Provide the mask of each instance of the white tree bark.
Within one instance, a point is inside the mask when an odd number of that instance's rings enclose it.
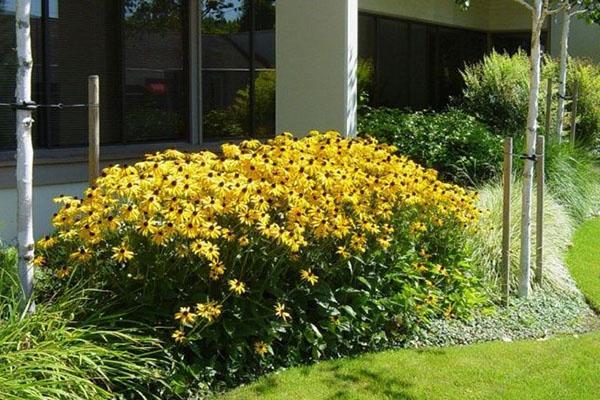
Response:
[[[532,33],[530,63],[530,89],[526,137],[524,149],[524,153],[529,157],[535,154],[538,125],[538,117],[539,111],[538,102],[541,74],[541,32],[547,8],[543,6],[546,0],[535,0],[533,4],[532,17]],[[531,229],[533,174],[535,161],[527,157],[524,161],[523,176],[522,199],[521,230],[521,243],[520,262],[521,274],[519,288],[519,296],[525,298],[529,297],[531,274]]]
[[[565,101],[567,81],[568,47],[571,17],[569,9],[565,8],[562,13],[561,32],[560,70],[559,73],[559,87],[558,89],[559,93],[557,115],[557,136],[559,143],[562,139],[562,135],[564,127]]]
[[[18,253],[19,257],[18,266],[19,275],[25,298],[29,305],[31,312],[35,308],[31,299],[33,290],[33,263],[34,249],[32,205],[33,158],[32,133],[33,118],[31,110],[18,109],[16,113],[17,159],[16,171],[18,204],[17,209]],[[16,34],[18,67],[16,79],[16,102],[20,104],[31,102],[33,61],[32,57],[30,20],[31,0],[16,0]]]

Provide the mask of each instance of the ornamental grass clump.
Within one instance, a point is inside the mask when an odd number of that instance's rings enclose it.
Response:
[[[135,165],[109,167],[82,198],[58,197],[61,209],[52,219],[58,233],[39,241],[37,263],[53,276],[52,284],[59,288],[72,280],[89,279],[101,288],[116,291],[124,303],[138,305],[134,318],[147,318],[157,325],[173,327],[169,334],[191,361],[196,362],[210,375],[233,384],[278,366],[352,353],[387,346],[432,317],[467,318],[485,299],[465,255],[464,233],[474,227],[479,215],[474,193],[438,180],[436,171],[424,169],[406,158],[395,155],[395,148],[370,139],[344,139],[336,132],[313,132],[299,140],[286,133],[262,144],[255,140],[222,146],[222,156],[209,152],[187,154],[172,150],[152,155]]]

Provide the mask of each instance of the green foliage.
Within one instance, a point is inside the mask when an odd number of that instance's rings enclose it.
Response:
[[[581,223],[592,214],[600,210],[600,170],[598,169],[597,158],[586,149],[579,147],[573,148],[568,144],[557,144],[551,141],[546,147],[546,172],[548,189],[565,208],[576,223]]]
[[[597,152],[600,152],[600,67],[590,61],[582,59],[572,59],[569,64],[568,79],[568,93],[575,93],[575,85],[579,85],[577,128],[577,141],[583,145],[592,148]]]
[[[20,312],[22,296],[16,273],[16,253],[12,250],[0,251],[0,398],[9,400],[32,399],[114,399],[116,393],[131,398],[161,398],[162,377],[161,372],[165,367],[159,356],[161,350],[157,340],[141,335],[134,329],[115,329],[110,327],[110,323],[117,319],[87,308],[92,306],[84,292],[70,289],[67,296],[44,303],[38,303],[36,313],[31,315],[24,315]],[[74,324],[73,316],[83,312],[89,315],[84,325]]]
[[[528,110],[529,92],[529,59],[523,51],[511,56],[494,52],[485,56],[481,62],[466,66],[462,74],[465,84],[463,92],[463,109],[487,124],[492,128],[494,133],[503,136],[522,136],[525,130]],[[544,121],[546,106],[545,85],[541,85],[539,100],[539,121]],[[547,77],[553,71],[551,62],[547,59],[543,77]]]
[[[461,111],[453,109],[443,113],[424,112],[408,113],[395,109],[378,108],[380,109],[369,109],[359,120],[358,128],[360,135],[370,135],[382,142],[394,145],[400,154],[405,155],[427,167],[437,169],[442,178],[463,184],[470,185],[488,180],[497,174],[502,158],[502,145],[499,139],[490,133],[489,129],[473,117]]]
[[[357,76],[358,98],[359,112],[362,114],[364,107],[369,105],[373,90],[374,82],[374,63],[372,59],[358,59]]]
[[[346,140],[333,133],[322,135],[315,133],[298,141],[284,135],[262,145],[256,141],[224,146],[221,159],[211,153],[185,154],[172,151],[160,153],[131,167],[110,167],[81,200],[62,198],[64,205],[53,220],[61,229],[55,236],[38,242],[37,255],[47,261],[41,269],[48,273],[45,298],[82,283],[103,291],[111,293],[111,311],[155,327],[156,337],[175,336],[186,364],[197,378],[218,385],[234,385],[280,367],[389,347],[401,341],[433,318],[468,318],[488,301],[465,251],[465,231],[478,214],[473,208],[473,195],[461,188],[437,181],[433,171],[427,171],[403,158],[393,156],[387,147],[365,140]],[[118,261],[123,246],[131,250],[131,258]],[[181,315],[189,305],[195,319],[184,321]],[[175,385],[185,392],[186,370]],[[303,234],[290,242],[288,226]],[[219,252],[209,260],[202,250],[210,247]],[[218,309],[218,313],[202,314],[207,305]],[[244,286],[237,294],[231,284],[242,281]],[[356,205],[340,196],[348,194],[356,196]],[[155,231],[144,234],[151,217]],[[366,230],[359,234],[349,230],[356,225]],[[148,208],[148,199],[157,200],[156,208]],[[89,249],[82,258],[81,245]],[[273,169],[256,171],[266,165]],[[322,208],[312,205],[322,200]]]
[[[203,121],[204,131],[213,134],[217,134],[225,136],[243,136],[248,134],[248,128],[250,120],[250,86],[238,90],[231,106],[210,111],[204,116]],[[255,94],[254,113],[256,133],[257,136],[270,136],[274,131],[275,111],[276,75],[276,71],[262,71],[257,74],[255,81]]]
[[[492,181],[482,187],[479,191],[479,206],[482,210],[482,216],[479,221],[480,227],[468,240],[469,245],[472,250],[473,263],[480,268],[488,287],[492,287],[497,296],[500,283],[502,248],[503,189],[501,181]],[[570,243],[571,237],[574,230],[574,222],[565,208],[553,195],[550,189],[545,195],[544,218],[544,283],[557,290],[567,292],[573,291],[575,288],[569,274],[566,270],[562,259],[565,251]],[[518,286],[519,268],[520,230],[521,184],[518,180],[513,183],[511,206],[511,264],[511,287],[515,290]],[[534,203],[532,224],[535,224],[535,205]],[[535,249],[535,235],[533,235],[531,248]]]
[[[262,71],[257,74],[255,81],[254,117],[256,122],[256,134],[259,136],[264,136],[272,134],[276,128],[272,125],[275,120],[275,109],[276,75],[275,71]],[[238,121],[239,126],[245,126],[250,117],[249,113],[250,109],[249,86],[238,91],[230,112],[229,116],[234,121]]]
[[[492,313],[480,313],[474,318],[468,321],[452,320],[434,320],[424,329],[417,333],[415,338],[409,341],[409,347],[435,347],[463,345],[489,341],[510,340],[540,339],[555,335],[589,332],[597,328],[599,321],[580,293],[570,293],[558,292],[549,287],[541,287],[529,299],[523,299],[513,296],[509,299],[509,304],[496,307]]]

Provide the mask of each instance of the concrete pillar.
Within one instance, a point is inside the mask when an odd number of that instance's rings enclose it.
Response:
[[[278,0],[276,7],[276,61],[277,81],[276,104],[276,128],[278,132],[288,131],[298,136],[302,136],[312,129],[324,130],[335,130],[347,136],[356,136],[357,88],[356,76],[358,53],[358,9],[357,0]]]

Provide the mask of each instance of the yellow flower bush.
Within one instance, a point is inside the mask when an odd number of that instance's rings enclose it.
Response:
[[[479,215],[474,204],[474,194],[456,186],[438,181],[435,171],[425,169],[405,158],[392,155],[395,148],[372,141],[343,139],[335,132],[321,133],[314,132],[303,140],[295,140],[287,133],[262,145],[257,141],[247,141],[239,145],[223,145],[223,158],[209,152],[187,154],[172,150],[148,156],[146,160],[133,166],[114,166],[106,169],[95,186],[87,190],[82,199],[64,196],[55,200],[63,205],[52,221],[62,237],[80,245],[72,257],[79,261],[89,261],[87,249],[98,248],[108,237],[125,229],[138,233],[158,246],[168,246],[176,243],[186,247],[180,254],[183,258],[191,253],[215,265],[219,264],[221,243],[238,241],[242,246],[250,237],[261,236],[285,247],[292,253],[298,254],[314,240],[333,240],[345,250],[356,253],[364,252],[368,240],[385,245],[394,229],[390,223],[398,207],[409,206],[421,208],[421,219],[410,224],[414,235],[436,227],[444,218],[470,225]],[[131,255],[128,250],[119,259],[127,262]]]
[[[462,262],[460,232],[473,226],[479,215],[472,192],[438,180],[436,171],[425,169],[406,158],[395,155],[396,149],[369,139],[345,139],[335,132],[313,132],[299,140],[286,133],[264,143],[255,140],[223,145],[221,156],[211,152],[187,153],[171,150],[150,155],[137,164],[107,167],[94,186],[87,189],[81,198],[63,196],[55,200],[62,206],[52,221],[58,233],[39,242],[38,253],[46,259],[45,267],[60,280],[78,273],[84,276],[100,275],[107,286],[134,302],[156,305],[156,313],[171,314],[174,341],[184,344],[199,340],[208,343],[242,341],[245,345],[242,357],[258,356],[265,363],[267,343],[272,347],[285,329],[295,326],[311,327],[304,337],[317,347],[312,357],[323,353],[322,329],[330,329],[338,334],[354,332],[351,324],[360,322],[359,310],[348,311],[358,296],[340,290],[355,285],[371,286],[374,299],[385,302],[377,307],[405,315],[458,315],[462,305],[475,303],[468,270]],[[383,316],[377,324],[387,325],[391,319]],[[385,283],[389,287],[382,291],[373,289]],[[312,312],[327,303],[330,309]],[[245,317],[255,322],[246,324]]]

